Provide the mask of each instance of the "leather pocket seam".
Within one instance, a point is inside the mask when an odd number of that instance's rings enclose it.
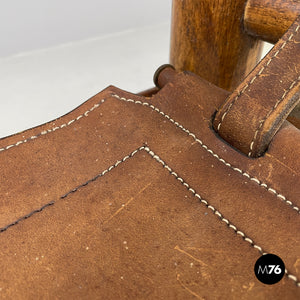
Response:
[[[300,212],[300,208],[294,204],[283,195],[278,192],[273,188],[269,186],[265,183],[255,177],[252,176],[246,172],[234,166],[221,157],[207,146],[203,142],[202,140],[198,139],[196,135],[187,129],[168,115],[153,105],[147,102],[143,102],[139,100],[135,100],[123,97],[121,97],[116,94],[112,94],[112,98],[113,97],[119,100],[148,107],[155,111],[167,119],[172,123],[178,127],[183,131],[193,138],[203,148],[211,155],[228,167],[234,171],[239,173],[266,190],[267,191],[273,194],[282,201],[288,205],[299,214]]]

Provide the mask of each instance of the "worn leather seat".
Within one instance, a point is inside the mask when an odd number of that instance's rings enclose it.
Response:
[[[300,296],[299,281],[300,264],[299,255],[299,160],[292,159],[299,156],[299,147],[293,147],[293,143],[300,143],[300,131],[287,123],[274,138],[266,154],[258,159],[250,159],[227,144],[212,130],[212,119],[216,110],[229,94],[190,73],[180,73],[173,76],[160,92],[151,98],[145,98],[110,87],[92,98],[70,113],[54,121],[1,140],[1,216],[0,295],[4,298],[70,298],[133,299],[172,299],[261,298],[292,299]],[[255,262],[263,252],[275,253],[285,261],[288,274],[275,286],[266,286],[256,279],[253,270]]]

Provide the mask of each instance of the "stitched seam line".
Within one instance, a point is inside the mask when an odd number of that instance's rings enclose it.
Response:
[[[38,209],[34,210],[22,217],[13,222],[8,225],[4,227],[0,228],[0,233],[1,233],[7,230],[11,227],[18,224],[19,223],[24,220],[27,219],[33,215],[42,211],[46,208],[50,206],[54,205],[55,201],[52,201],[44,205]]]
[[[259,125],[260,124],[255,132],[254,136],[250,144],[250,149],[248,155],[250,157],[252,155],[253,147],[257,138],[258,134],[258,133],[264,124],[271,114],[284,99],[288,93],[292,90],[296,83],[296,82],[300,80],[300,76],[294,81],[293,81],[289,88],[284,93],[282,96],[275,104],[271,109],[266,116],[266,117],[259,121]]]
[[[274,189],[268,186],[268,185],[256,178],[251,176],[247,173],[225,161],[224,159],[220,158],[218,154],[215,153],[210,149],[199,139],[192,133],[187,129],[182,126],[182,125],[175,121],[169,116],[152,105],[146,102],[142,102],[137,100],[128,99],[115,94],[110,95],[119,100],[150,107],[153,110],[161,114],[162,115],[190,136],[198,143],[209,153],[216,158],[225,165],[235,171],[241,174],[265,189],[269,192],[274,194],[288,205],[292,207],[296,211],[300,214],[300,209],[295,205],[291,201],[287,200],[285,196],[279,193]],[[88,117],[89,113],[100,106],[100,104],[106,101],[106,99],[102,99],[101,101],[83,114],[72,120],[67,123],[63,124],[58,127],[53,128],[42,132],[35,136],[33,136],[25,140],[17,142],[16,144],[10,145],[3,148],[0,148],[0,152],[6,150],[24,143],[30,140],[32,140],[46,134],[65,127],[70,125],[84,116]]]
[[[259,253],[263,255],[267,254],[260,246],[254,243],[252,239],[248,237],[245,233],[240,230],[238,230],[236,226],[222,215],[215,207],[211,205],[204,199],[186,182],[156,154],[147,146],[140,147],[112,165],[105,170],[86,182],[78,186],[64,195],[59,198],[64,199],[69,195],[76,192],[81,188],[86,186],[90,183],[105,175],[105,174],[109,172],[128,159],[133,157],[137,152],[144,150],[154,159],[159,163],[177,180],[202,203],[216,215],[222,222],[226,224],[228,228],[233,230],[237,236],[241,236],[244,241],[249,243],[253,248],[257,249]],[[29,218],[33,215],[38,213],[42,211],[48,207],[54,205],[56,201],[51,201],[40,208],[35,210],[24,216],[20,218],[14,222],[0,229],[0,233],[4,232],[9,228]],[[296,276],[292,275],[286,268],[285,273],[287,277],[293,281],[297,287],[300,287],[300,283]]]
[[[19,145],[38,138],[39,137],[55,131],[63,128],[69,126],[83,117],[88,117],[89,113],[98,108],[101,104],[105,102],[106,99],[102,99],[99,103],[96,104],[91,108],[82,114],[78,116],[74,119],[70,120],[70,121],[59,126],[54,127],[43,131],[36,135],[34,135],[26,139],[22,140],[19,141],[14,144],[12,144],[2,148],[0,148],[0,152],[3,151],[7,150],[13,147],[19,146]]]
[[[63,199],[67,197],[70,194],[74,193],[79,189],[85,186],[103,176],[107,173],[111,171],[113,169],[117,167],[117,166],[133,156],[140,151],[145,149],[145,146],[141,146],[141,147],[132,152],[131,153],[120,160],[119,160],[114,164],[112,165],[102,172],[96,175],[96,176],[82,184],[76,187],[59,198]]]
[[[96,176],[82,184],[76,187],[60,197],[60,199],[64,199],[65,198],[70,194],[74,193],[80,189],[82,187],[86,186],[90,183],[105,175],[105,174],[109,172],[123,162],[132,157],[138,152],[145,149],[145,147],[143,146],[132,152],[119,161],[119,160],[113,165],[112,165],[102,172],[96,175]],[[52,201],[42,206],[41,208],[34,210],[28,214],[20,218],[15,221],[4,227],[0,228],[0,233],[4,232],[5,231],[11,227],[18,224],[19,223],[24,220],[27,219],[33,215],[42,211],[46,208],[55,204],[56,202],[57,201]]]
[[[260,70],[251,80],[249,83],[247,83],[241,91],[238,91],[238,94],[230,104],[227,109],[223,114],[219,123],[217,127],[217,131],[219,131],[221,127],[221,125],[225,118],[228,113],[232,107],[233,105],[244,92],[249,87],[255,82],[256,78],[260,76],[263,72],[270,64],[275,57],[284,49],[287,44],[293,37],[298,31],[300,27],[300,25],[298,25],[288,38],[282,45],[274,54],[268,61]]]
[[[211,155],[221,162],[226,166],[246,177],[251,181],[254,182],[269,192],[273,194],[288,205],[292,207],[299,215],[300,213],[300,209],[289,200],[287,200],[285,196],[279,193],[274,189],[263,182],[229,163],[222,158],[207,146],[199,139],[197,138],[195,134],[191,132],[169,116],[160,110],[156,107],[146,102],[142,102],[138,100],[129,99],[113,94],[112,96],[119,100],[136,104],[139,104],[150,108],[160,114],[178,127],[190,136],[198,143]]]

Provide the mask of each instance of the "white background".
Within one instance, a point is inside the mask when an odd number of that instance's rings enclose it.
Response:
[[[1,0],[0,20],[0,138],[54,119],[73,109],[87,99],[111,84],[123,89],[133,92],[138,92],[153,86],[152,77],[158,66],[169,61],[169,46],[171,11],[171,0],[87,0],[83,1],[75,0]]]
[[[146,26],[151,26],[169,21],[171,12],[171,0],[79,0],[10,0],[8,1],[0,0],[1,5],[0,16],[0,35],[2,38],[0,52],[0,57],[22,52],[53,46],[64,43],[78,41],[89,38],[101,36],[130,29],[142,28]]]

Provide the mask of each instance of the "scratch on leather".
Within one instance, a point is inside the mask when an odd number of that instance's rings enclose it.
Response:
[[[260,254],[266,254],[266,252],[250,238],[243,232],[238,229],[235,225],[223,216],[221,212],[217,210],[214,206],[210,205],[209,202],[204,199],[198,194],[194,188],[193,188],[169,166],[155,153],[147,146],[141,146],[109,167],[105,170],[84,183],[78,186],[67,193],[60,197],[60,199],[64,199],[71,194],[77,192],[81,188],[83,188],[92,182],[103,176],[108,173],[119,165],[139,152],[143,150],[151,156],[155,160],[159,163],[177,180],[196,198],[203,204],[215,215],[224,223],[226,224],[229,229],[232,229],[237,236],[241,236],[244,241],[250,244],[253,248],[257,249]],[[20,223],[20,222],[25,220],[53,205],[58,201],[52,201],[35,210],[24,216],[18,219],[14,222],[0,229],[0,234],[7,230],[11,227]],[[289,279],[293,280],[296,285],[300,288],[300,283],[297,278],[297,277],[293,275],[286,269],[285,273]]]
[[[201,266],[205,266],[208,267],[208,265],[198,258],[195,257],[189,253],[180,248],[177,244],[174,248],[174,249],[183,254],[191,258],[199,263],[200,263]]]
[[[131,197],[125,204],[121,204],[123,205],[113,214],[106,220],[102,223],[105,224],[106,224],[114,218],[126,208],[135,198],[136,197]],[[152,183],[151,182],[149,183],[145,186],[138,192],[135,194],[138,195],[140,194],[149,187]]]
[[[198,299],[203,300],[205,299],[201,297],[201,296],[194,292],[184,284],[182,282],[180,279],[180,274],[177,274],[176,279],[185,290],[189,292],[189,293],[197,298]]]

